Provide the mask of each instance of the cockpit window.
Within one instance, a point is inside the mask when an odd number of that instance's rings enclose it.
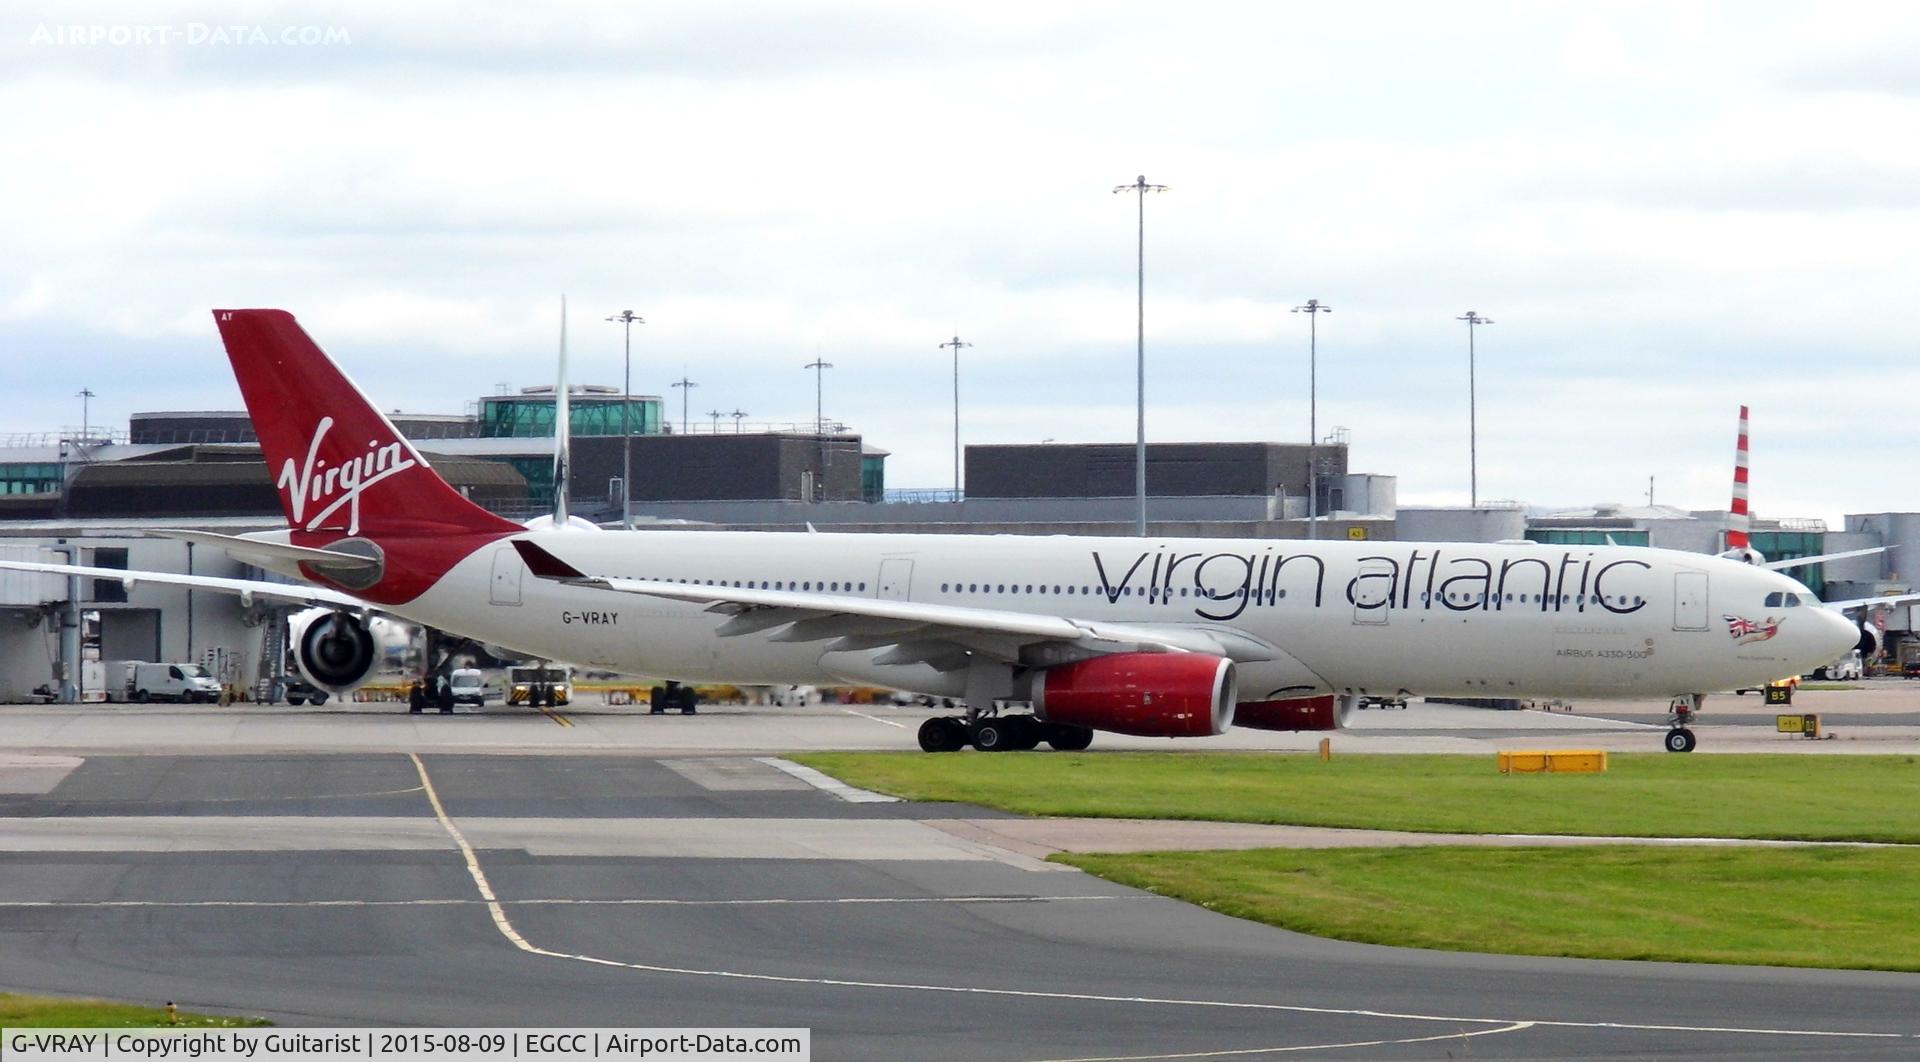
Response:
[[[1799,607],[1802,603],[1802,599],[1800,595],[1796,594],[1787,594],[1785,603],[1787,607]]]
[[[1764,601],[1764,607],[1771,608],[1781,607],[1783,603],[1783,599],[1784,595],[1780,592],[1774,592],[1767,595]]]

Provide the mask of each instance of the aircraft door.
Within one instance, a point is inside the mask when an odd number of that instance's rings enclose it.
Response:
[[[1708,574],[1703,572],[1679,572],[1675,574],[1674,589],[1674,629],[1680,631],[1702,631],[1708,629]]]
[[[1352,593],[1354,608],[1353,623],[1363,625],[1387,625],[1389,618],[1397,572],[1392,562],[1384,559],[1368,559],[1361,562],[1358,574],[1354,582]]]
[[[490,597],[491,604],[517,606],[522,603],[521,584],[525,564],[510,545],[497,549],[493,557]]]
[[[882,600],[905,600],[909,597],[913,565],[913,560],[904,558],[891,558],[882,560],[878,577],[878,590],[877,597]]]

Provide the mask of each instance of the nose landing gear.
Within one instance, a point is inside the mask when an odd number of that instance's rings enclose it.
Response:
[[[1696,738],[1689,725],[1703,706],[1704,694],[1691,694],[1674,698],[1671,704],[1667,724],[1670,728],[1664,740],[1665,748],[1671,752],[1683,753],[1692,751],[1696,745]]]

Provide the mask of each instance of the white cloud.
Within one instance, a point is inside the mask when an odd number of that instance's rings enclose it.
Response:
[[[1463,310],[1492,315],[1480,358],[1482,494],[1555,504],[1634,498],[1656,474],[1662,501],[1717,507],[1732,407],[1745,400],[1766,411],[1763,511],[1920,508],[1920,490],[1875,472],[1872,456],[1906,453],[1920,230],[1913,92],[1842,75],[1851,61],[1915,38],[1916,16],[1893,4],[1837,20],[1788,5],[1109,5],[647,5],[583,2],[536,10],[505,4],[275,6],[122,4],[88,8],[85,22],[340,24],[353,43],[314,49],[32,47],[35,25],[77,21],[66,7],[13,8],[0,23],[0,247],[0,365],[38,367],[0,400],[0,426],[51,429],[82,382],[101,393],[99,415],[233,400],[206,311],[217,304],[293,308],[384,405],[450,412],[502,380],[546,382],[559,292],[572,295],[577,376],[617,379],[620,331],[599,318],[630,307],[650,322],[635,330],[636,386],[658,391],[685,366],[703,403],[785,421],[812,416],[803,362],[826,356],[828,409],[892,451],[895,485],[943,484],[950,475],[946,337],[962,334],[969,440],[1131,437],[1135,203],[1109,190],[1140,172],[1172,189],[1146,203],[1151,425],[1157,438],[1301,438],[1306,327],[1287,307],[1323,298],[1320,422],[1354,429],[1356,467],[1400,475],[1403,500],[1465,500]]]

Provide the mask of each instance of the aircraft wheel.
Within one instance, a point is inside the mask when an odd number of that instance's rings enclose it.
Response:
[[[975,723],[972,734],[972,742],[975,748],[982,752],[1002,752],[1015,747],[1013,728],[1008,726],[1005,721],[997,718],[986,718]]]
[[[324,692],[316,692],[311,699],[313,705],[317,706],[324,705],[328,699],[328,694]]]
[[[1082,751],[1088,748],[1092,742],[1094,733],[1091,728],[1057,724],[1048,724],[1047,742],[1056,751]]]
[[[1669,731],[1665,739],[1665,746],[1668,751],[1682,753],[1692,751],[1696,745],[1696,739],[1692,731],[1686,728],[1677,728]]]
[[[918,740],[923,751],[936,753],[957,751],[966,743],[964,730],[953,719],[945,717],[935,717],[925,720],[919,729]]]
[[[1036,748],[1044,736],[1043,731],[1044,724],[1031,715],[1014,715],[1003,719],[1011,732],[1013,749],[1024,751]]]

